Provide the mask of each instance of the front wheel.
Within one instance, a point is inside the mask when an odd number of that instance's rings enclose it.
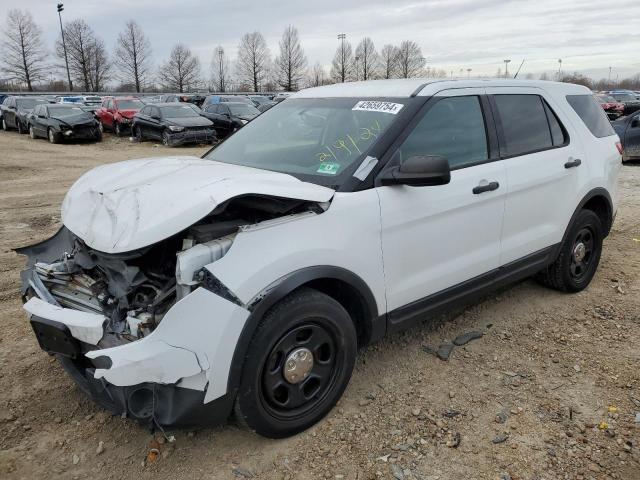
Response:
[[[55,144],[59,143],[59,136],[54,132],[52,128],[49,128],[48,131],[48,137],[49,141],[51,144]]]
[[[116,122],[114,122],[114,132],[117,137],[120,137],[122,134],[120,123]]]
[[[555,262],[538,274],[538,278],[544,285],[557,290],[571,293],[580,291],[588,286],[596,272],[600,259],[604,234],[601,220],[595,212],[586,209],[579,212],[560,248],[560,252]]]
[[[29,135],[31,139],[36,139],[35,131],[34,130],[33,125],[30,125],[29,128]]]
[[[16,127],[19,134],[21,134],[25,133],[25,130],[24,130],[20,121],[21,120],[16,120]]]
[[[245,361],[235,406],[235,412],[238,422],[263,436],[271,438],[281,438],[296,434],[310,427],[324,417],[340,398],[349,381],[354,366],[357,348],[356,331],[352,320],[342,305],[332,298],[316,290],[303,288],[286,297],[266,314],[256,330],[248,348],[251,353]]]
[[[169,136],[166,130],[163,130],[162,133],[162,143],[163,145],[168,147],[171,146]]]
[[[5,119],[3,117],[2,122],[2,128],[4,131],[8,131],[9,129]]]
[[[134,135],[138,143],[143,141],[143,138],[142,131],[140,126],[136,125],[134,128]]]

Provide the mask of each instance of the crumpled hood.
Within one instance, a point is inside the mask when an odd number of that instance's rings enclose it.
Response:
[[[62,221],[67,228],[92,248],[105,253],[123,253],[154,244],[187,228],[206,216],[218,205],[227,200],[241,195],[254,194],[321,202],[329,201],[335,193],[332,189],[301,181],[290,175],[185,156],[133,160],[100,166],[86,173],[71,187],[62,204]]]

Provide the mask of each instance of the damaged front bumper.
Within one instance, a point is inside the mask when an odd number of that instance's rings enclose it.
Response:
[[[203,287],[194,285],[192,291],[186,292],[166,311],[156,328],[138,340],[115,342],[108,330],[109,318],[89,308],[93,305],[75,298],[60,297],[61,291],[47,288],[57,283],[43,283],[35,270],[41,269],[34,259],[51,260],[54,256],[49,250],[68,252],[70,236],[65,228],[51,239],[18,252],[28,255],[29,261],[23,275],[24,306],[41,348],[56,357],[84,392],[99,404],[116,414],[125,415],[150,425],[173,428],[188,428],[221,423],[229,416],[234,400],[234,394],[228,391],[229,373],[235,348],[249,314],[246,308]],[[86,307],[89,312],[63,306],[56,299],[64,300],[69,305]],[[187,275],[190,265],[183,266],[182,273]]]
[[[216,131],[213,129],[186,129],[179,132],[171,132],[167,131],[167,144],[170,146],[176,146],[197,143],[213,143],[216,139]]]

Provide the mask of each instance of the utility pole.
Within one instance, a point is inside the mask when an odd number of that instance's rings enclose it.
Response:
[[[359,79],[359,62],[360,58],[359,56],[355,56],[355,60],[356,80],[357,82]]]
[[[508,72],[508,65],[511,61],[510,59],[506,59],[504,60],[505,66],[505,79],[507,79],[509,75]]]
[[[67,53],[65,38],[64,31],[61,19],[61,13],[64,9],[63,3],[57,3],[57,11],[59,15],[60,26],[61,30],[62,39],[66,68],[68,77],[69,91],[73,91],[73,87],[70,75]]]
[[[345,58],[344,42],[346,37],[346,34],[342,33],[338,34],[337,38],[342,41],[341,42],[341,80],[344,84],[346,75]]]
[[[610,85],[611,81],[612,68],[610,65],[609,70],[608,82]]]

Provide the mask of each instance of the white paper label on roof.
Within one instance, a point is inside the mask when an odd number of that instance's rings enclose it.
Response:
[[[368,111],[372,111],[376,112],[389,113],[395,115],[402,109],[403,105],[398,103],[378,101],[359,101],[351,110]]]

